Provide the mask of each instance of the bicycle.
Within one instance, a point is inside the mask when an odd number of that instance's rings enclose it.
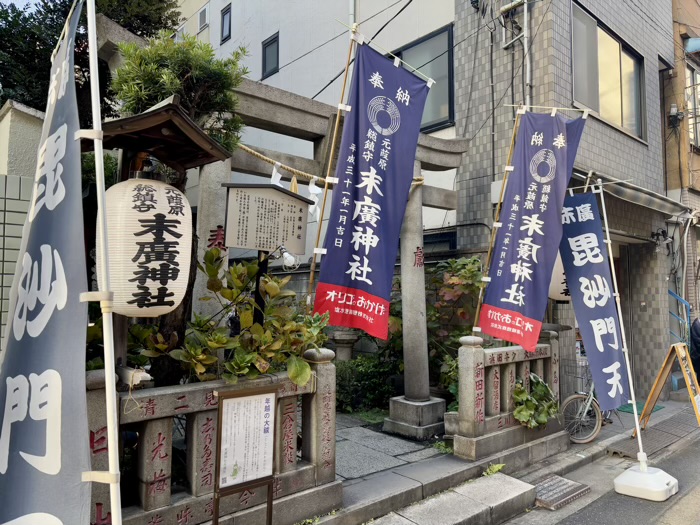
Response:
[[[608,414],[603,414],[594,393],[594,385],[591,379],[590,370],[587,363],[583,363],[570,359],[562,359],[561,363],[564,373],[583,381],[586,387],[590,385],[589,391],[580,391],[567,397],[561,405],[561,411],[564,423],[564,428],[569,432],[571,442],[579,444],[588,443],[594,440],[600,432],[604,422],[609,420]]]

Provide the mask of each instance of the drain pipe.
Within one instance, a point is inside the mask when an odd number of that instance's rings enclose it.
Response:
[[[519,7],[524,5],[523,14],[523,32],[522,32],[526,77],[526,82],[525,105],[528,110],[532,103],[531,99],[532,77],[532,64],[530,50],[529,5],[527,0],[516,0],[499,8],[499,14],[502,16]]]

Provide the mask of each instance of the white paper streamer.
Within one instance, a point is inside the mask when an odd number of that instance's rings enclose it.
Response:
[[[280,187],[283,187],[281,180],[282,176],[278,169],[281,168],[281,164],[278,162],[274,164],[271,177],[271,183]]]
[[[320,218],[320,209],[318,205],[319,199],[318,195],[322,193],[322,190],[316,186],[316,182],[318,179],[318,177],[313,177],[309,183],[308,187],[309,193],[309,198],[314,202],[309,208],[309,212],[312,218],[313,217],[317,223]]]

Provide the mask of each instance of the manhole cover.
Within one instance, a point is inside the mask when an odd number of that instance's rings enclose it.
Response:
[[[536,505],[552,510],[556,510],[590,492],[589,486],[554,475],[542,481],[535,486],[536,490]]]

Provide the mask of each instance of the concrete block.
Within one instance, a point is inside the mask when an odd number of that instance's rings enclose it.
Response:
[[[397,421],[387,418],[384,422],[383,428],[384,432],[392,433],[402,435],[420,441],[424,441],[444,433],[444,422],[436,423],[432,425],[422,426],[416,426]]]
[[[426,498],[449,489],[459,484],[479,476],[484,468],[480,464],[472,463],[451,455],[443,455],[439,457],[416,463],[409,464],[394,468],[392,472],[421,483],[423,492],[422,498]]]
[[[454,436],[454,450],[456,455],[465,459],[475,460],[487,457],[509,449],[561,431],[561,424],[555,419],[551,419],[545,428],[536,430],[531,429],[521,426],[508,428],[478,437],[467,437],[460,435]]]
[[[338,460],[336,468],[338,474],[346,478],[356,478],[365,476],[369,474],[405,464],[406,462],[393,457],[350,440],[345,440],[336,443],[336,452]]]
[[[453,489],[454,492],[462,495],[490,509],[490,519],[488,523],[495,525],[501,523],[522,512],[527,508],[533,506],[536,498],[536,490],[534,486],[501,473],[490,476],[482,477],[471,483]]]
[[[292,525],[310,518],[323,515],[341,507],[343,487],[341,482],[333,482],[324,485],[290,495],[273,501],[273,524],[278,525]],[[235,525],[265,525],[267,508],[266,503],[238,512],[234,516]]]
[[[390,419],[413,426],[422,426],[431,425],[443,421],[443,417],[446,410],[446,403],[444,399],[432,397],[427,401],[418,402],[409,400],[402,396],[398,396],[390,399]]]
[[[428,445],[428,447],[409,453],[396,456],[396,458],[404,461],[411,462],[416,462],[435,457],[442,453],[435,448]]]
[[[421,450],[426,447],[420,444],[378,432],[362,427],[356,427],[352,428],[337,430],[336,435],[343,438],[360,443],[374,450],[394,456],[407,453]]]
[[[372,521],[372,525],[415,525],[415,523],[403,517],[398,514],[392,512],[392,513]]]
[[[449,491],[395,512],[399,515],[406,518],[417,525],[489,525],[490,508],[456,492]]]
[[[394,473],[384,473],[384,474],[344,487],[343,492],[343,509],[337,518],[329,522],[335,524],[358,524],[386,514],[395,509],[400,509],[422,499],[422,488],[420,483]]]
[[[297,397],[287,397],[279,400],[277,404],[276,444],[277,445],[275,472],[278,473],[286,472],[294,469],[297,461]]]

